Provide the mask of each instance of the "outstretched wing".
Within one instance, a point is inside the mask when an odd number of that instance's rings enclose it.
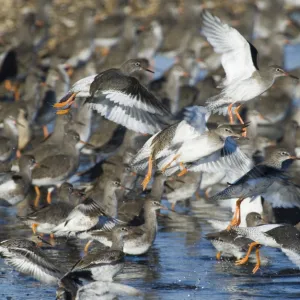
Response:
[[[198,133],[202,134],[207,128],[206,123],[210,115],[210,114],[207,109],[207,108],[200,106],[189,106],[191,107],[186,107],[184,111],[184,120],[191,126],[196,129]]]
[[[242,80],[250,77],[258,69],[257,64],[257,51],[254,46],[249,43],[238,31],[227,24],[222,23],[218,17],[211,15],[208,11],[204,11],[203,16],[203,22],[202,33],[213,47],[215,52],[221,54],[221,62],[226,74],[226,78],[223,84],[225,86],[237,80]]]
[[[187,166],[190,171],[198,172],[200,171],[212,173],[213,172],[218,172],[221,170],[230,170],[234,172],[238,172],[244,174],[249,171],[252,166],[252,160],[247,157],[239,148],[236,143],[232,138],[227,138],[225,142],[224,147],[220,150],[207,157],[205,157]]]
[[[153,134],[162,129],[165,125],[164,120],[170,118],[170,113],[163,105],[147,88],[140,84],[136,78],[120,74],[116,71],[110,70],[110,73],[104,74],[91,84],[90,97],[86,101],[91,108],[95,110],[103,116],[108,119],[124,126],[134,131],[144,133]]]
[[[264,195],[267,201],[271,203],[273,207],[281,207],[285,208],[300,207],[300,186],[296,185],[292,182],[291,181],[278,178],[274,182],[268,189],[266,194]]]

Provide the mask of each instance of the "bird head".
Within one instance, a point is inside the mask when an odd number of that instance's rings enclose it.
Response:
[[[300,157],[299,157],[293,155],[285,149],[275,149],[266,160],[265,163],[266,164],[270,165],[279,169],[285,169],[289,166],[292,161],[300,159]]]
[[[30,171],[31,170],[38,165],[36,162],[35,158],[31,155],[25,155],[21,156],[21,157],[19,161],[19,165],[20,169],[27,167],[28,167]]]
[[[224,139],[226,139],[228,137],[234,137],[238,138],[242,137],[242,134],[240,133],[234,132],[230,126],[227,126],[223,125],[214,130],[218,135]]]
[[[260,214],[255,212],[250,212],[252,213],[247,214],[246,219],[247,227],[252,227],[261,225],[266,224],[266,223]]]
[[[150,69],[149,68],[149,61],[146,59],[132,59],[127,61],[121,66],[121,70],[126,74],[129,75],[135,72],[144,71],[151,72],[149,73],[153,73],[155,72]]]
[[[292,78],[295,79],[299,80],[299,78],[291,74],[290,74],[280,67],[281,66],[276,65],[273,65],[269,66],[269,69],[272,74],[275,78],[280,77],[287,76]]]

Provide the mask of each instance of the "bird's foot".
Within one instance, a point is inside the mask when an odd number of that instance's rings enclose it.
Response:
[[[216,254],[216,259],[219,260],[221,259],[221,251],[218,251]]]
[[[235,265],[242,265],[247,263],[249,258],[246,254],[246,256],[244,258],[240,259],[235,262]]]
[[[181,170],[181,172],[176,176],[180,177],[184,175],[188,172],[188,170],[185,166],[183,162],[181,162],[179,163]]]
[[[70,110],[70,108],[69,108],[62,110],[58,110],[56,113],[56,115],[62,115],[67,114]]]
[[[76,98],[77,93],[72,93],[72,94],[66,101],[55,103],[53,106],[56,108],[62,108],[68,105],[70,106],[74,102],[75,96]]]

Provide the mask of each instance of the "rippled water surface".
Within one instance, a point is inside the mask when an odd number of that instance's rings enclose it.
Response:
[[[248,299],[271,298],[275,299],[300,298],[300,274],[283,254],[279,251],[269,248],[262,249],[262,255],[268,257],[270,262],[267,266],[263,266],[254,276],[251,272],[254,265],[235,266],[233,261],[215,261],[215,251],[209,242],[203,238],[206,233],[213,230],[206,222],[207,218],[213,218],[218,215],[225,220],[231,215],[222,208],[213,208],[209,205],[201,205],[196,201],[191,203],[189,214],[181,215],[171,213],[166,217],[159,217],[159,231],[153,247],[147,254],[139,257],[127,257],[123,273],[117,276],[116,281],[139,288],[146,293],[145,299],[206,299],[210,298],[215,299]],[[55,287],[50,287],[38,282],[27,276],[22,275],[8,267],[0,259],[0,299],[54,299]],[[67,268],[73,265],[82,254],[83,242],[70,240],[65,244],[64,240],[60,240],[53,248],[49,247],[44,248],[48,256],[53,259],[60,265]],[[4,224],[0,234],[0,240],[10,237],[30,237],[28,229],[17,224],[14,215],[16,213],[14,209],[7,209],[1,213],[1,219]]]

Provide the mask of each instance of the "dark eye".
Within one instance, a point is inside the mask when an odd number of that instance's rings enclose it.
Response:
[[[120,230],[125,231],[126,231],[128,230],[124,227]]]
[[[74,188],[70,187],[68,189],[71,193],[73,189]]]
[[[112,183],[116,186],[119,186],[120,184],[120,182],[116,181],[115,181]]]
[[[277,72],[281,72],[281,69],[277,68],[276,69]]]
[[[232,131],[229,129],[225,129],[225,131],[230,132]]]
[[[140,66],[140,63],[138,62],[135,63],[136,66]]]

